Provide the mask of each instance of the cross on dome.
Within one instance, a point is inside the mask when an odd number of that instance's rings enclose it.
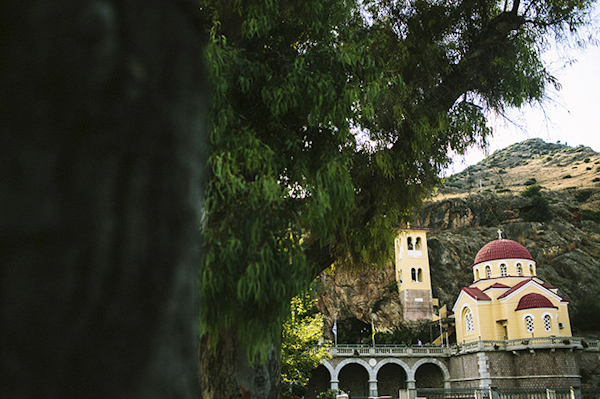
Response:
[[[497,231],[499,238],[497,239],[501,240],[502,238],[502,232],[499,228]]]

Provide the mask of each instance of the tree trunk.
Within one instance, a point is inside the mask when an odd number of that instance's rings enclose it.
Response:
[[[198,365],[200,386],[202,399],[279,399],[280,359],[280,352],[276,345],[272,347],[262,364],[252,365],[248,360],[246,348],[240,343],[235,332],[230,331],[220,336],[218,341],[214,346],[204,337],[200,343]]]
[[[3,398],[197,398],[196,359],[198,232],[201,206],[206,89],[203,77],[201,35],[192,0],[138,0],[4,1],[0,7],[0,145],[4,157],[0,185],[0,383]]]

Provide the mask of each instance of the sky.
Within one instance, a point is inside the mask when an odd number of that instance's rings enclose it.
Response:
[[[488,155],[512,144],[532,138],[540,138],[547,142],[559,142],[574,146],[582,145],[590,147],[600,153],[600,45],[591,43],[584,48],[569,48],[550,51],[547,56],[551,71],[562,86],[559,91],[552,89],[548,89],[548,99],[543,102],[541,107],[526,107],[520,110],[511,110],[508,114],[510,121],[505,120],[501,117],[492,115],[489,119],[495,135],[489,140]],[[469,166],[477,163],[486,157],[486,152],[477,148],[471,148],[464,157],[458,156],[453,157],[454,162],[445,175],[457,173]],[[597,5],[592,15],[592,26],[590,32],[585,32],[586,36],[595,35],[596,41],[600,41],[600,5]]]

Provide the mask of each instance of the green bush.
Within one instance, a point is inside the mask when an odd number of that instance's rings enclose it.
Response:
[[[338,390],[333,389],[329,389],[326,391],[322,392],[317,395],[317,399],[336,399],[338,392]]]
[[[600,211],[596,211],[585,209],[584,209],[580,212],[582,212],[582,218],[585,220],[590,220],[595,222],[600,223]]]
[[[552,219],[552,213],[549,206],[547,199],[541,196],[542,195],[532,196],[531,204],[527,207],[523,209],[523,217],[525,221],[530,222],[545,222]]]
[[[575,194],[575,199],[579,202],[581,203],[586,201],[592,196],[593,192],[592,190],[581,190]]]
[[[537,183],[537,180],[535,178],[531,178],[524,182],[525,187],[526,186],[530,186]]]
[[[528,197],[540,196],[540,192],[542,188],[539,184],[535,184],[528,187],[521,192],[521,196]]]

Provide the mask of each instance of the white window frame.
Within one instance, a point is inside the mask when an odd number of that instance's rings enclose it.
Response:
[[[528,313],[522,317],[525,323],[526,330],[528,333],[532,333],[535,332],[535,321],[534,323],[535,318],[533,315]]]
[[[552,320],[553,318],[551,314],[547,312],[542,315],[542,319],[544,323],[544,328],[546,332],[551,332],[552,330]],[[547,322],[548,320],[548,324]]]
[[[501,263],[503,264],[500,264],[500,269],[501,277],[507,277],[507,265],[505,263]]]

